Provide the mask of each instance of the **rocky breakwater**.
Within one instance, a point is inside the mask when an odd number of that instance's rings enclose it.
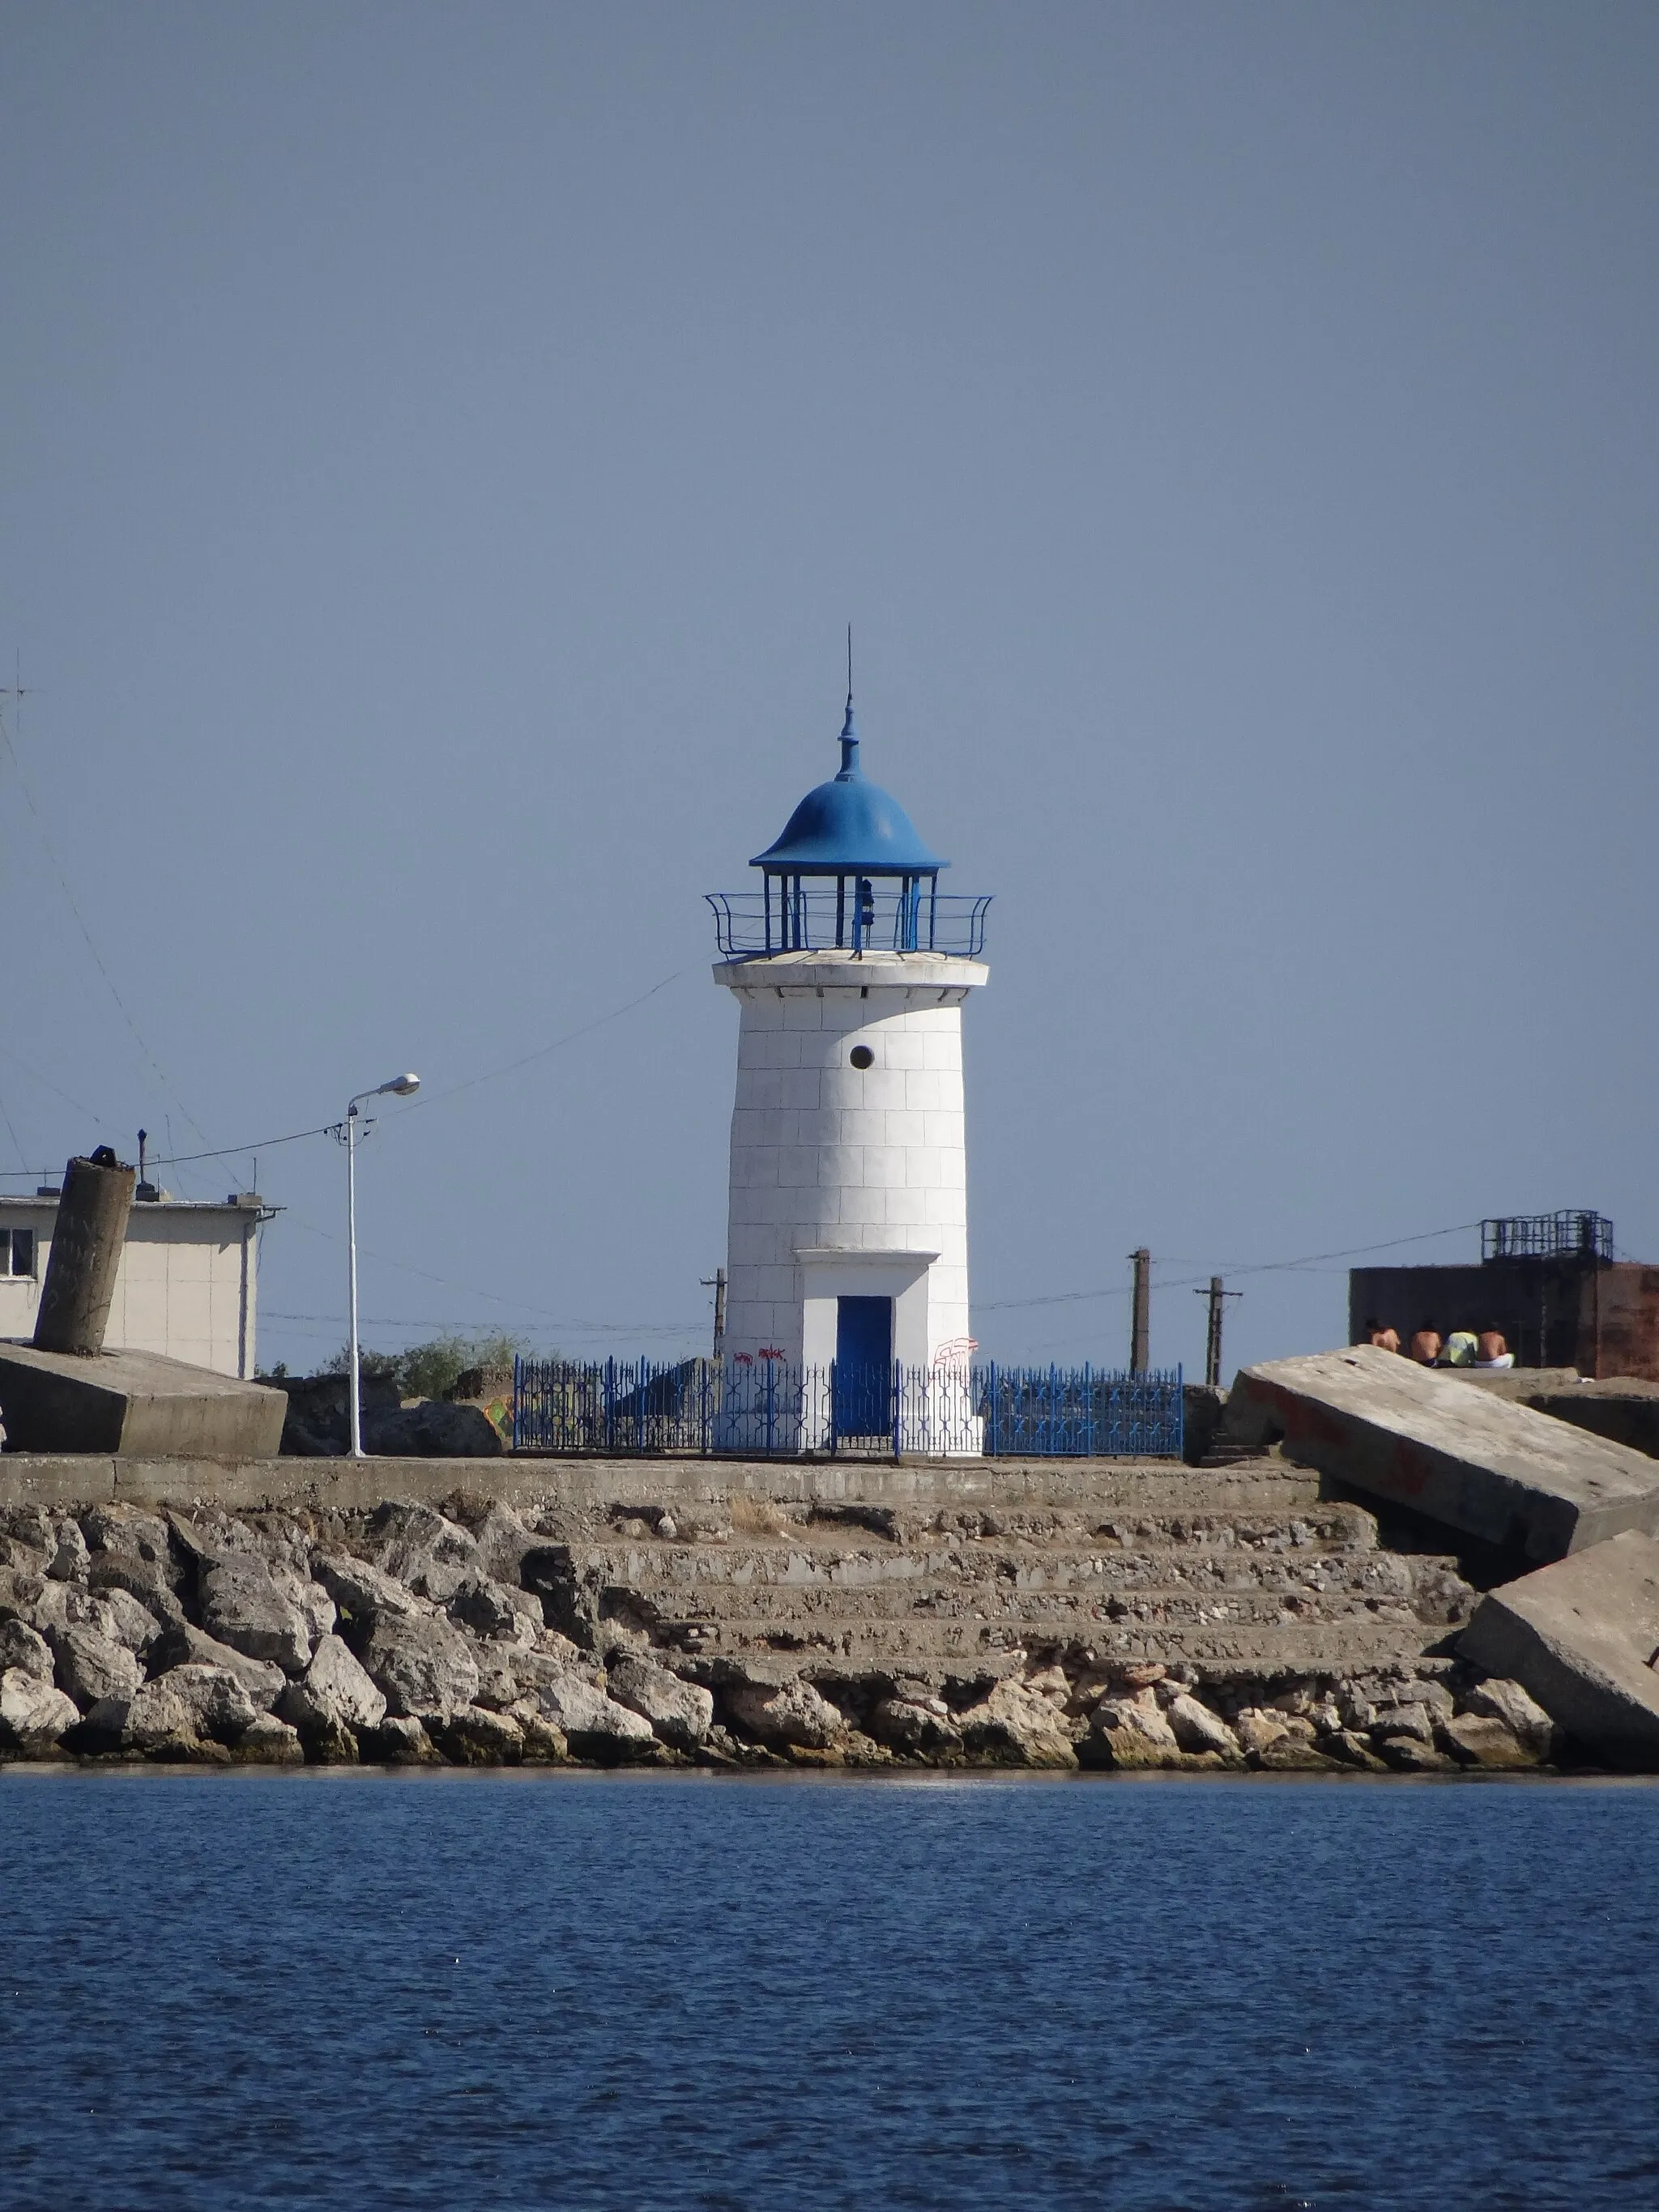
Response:
[[[1484,1679],[1469,1662],[1410,1650],[1345,1668],[1298,1662],[1279,1649],[1163,1660],[1120,1650],[1121,1610],[1094,1600],[1092,1635],[1074,1607],[1021,1624],[1004,1608],[994,1632],[882,1652],[848,1632],[838,1651],[779,1627],[768,1646],[696,1635],[643,1594],[605,1579],[606,1552],[565,1508],[514,1510],[456,1498],[447,1510],[392,1502],[367,1513],[161,1511],[101,1504],[70,1514],[24,1507],[0,1515],[0,1758],[292,1762],[887,1766],[909,1765],[1117,1769],[1424,1771],[1534,1766],[1571,1753],[1558,1728],[1516,1683]],[[666,1514],[611,1527],[626,1545],[669,1548],[682,1534]]]

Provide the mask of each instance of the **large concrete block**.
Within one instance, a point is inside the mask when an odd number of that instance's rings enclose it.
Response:
[[[1659,1770],[1659,1675],[1652,1662],[1659,1647],[1659,1540],[1629,1531],[1488,1593],[1458,1642],[1461,1652],[1488,1673],[1518,1681],[1577,1741],[1610,1765],[1646,1772]]]
[[[1228,1433],[1249,1444],[1282,1439],[1286,1455],[1344,1483],[1416,1510],[1452,1528],[1540,1562],[1558,1559],[1630,1528],[1659,1534],[1659,1463],[1633,1449],[1468,1385],[1453,1370],[1432,1370],[1386,1350],[1356,1346],[1339,1352],[1290,1358],[1241,1370],[1230,1395],[1226,1419]]]
[[[282,1390],[238,1380],[156,1353],[130,1350],[82,1355],[53,1353],[13,1343],[0,1345],[0,1411],[9,1449],[15,1452],[91,1453],[162,1457],[258,1458],[278,1452],[288,1400]]]

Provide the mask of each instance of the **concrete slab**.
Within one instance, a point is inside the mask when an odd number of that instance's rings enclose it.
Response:
[[[1459,1641],[1459,1652],[1491,1674],[1516,1680],[1577,1741],[1612,1765],[1647,1772],[1659,1769],[1659,1673],[1652,1663],[1659,1647],[1659,1540],[1628,1531],[1486,1594]]]
[[[9,1452],[36,1451],[193,1458],[244,1458],[276,1454],[288,1402],[282,1390],[245,1382],[159,1354],[128,1350],[80,1355],[46,1352],[17,1343],[0,1343],[0,1410]]]
[[[1360,1346],[1241,1370],[1229,1396],[1226,1431],[1243,1443],[1282,1440],[1285,1455],[1334,1479],[1534,1561],[1553,1560],[1630,1528],[1659,1534],[1659,1463],[1642,1453],[1468,1384],[1454,1371],[1429,1370],[1386,1350]]]

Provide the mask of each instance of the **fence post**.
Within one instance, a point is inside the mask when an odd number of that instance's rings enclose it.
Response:
[[[896,1460],[901,1456],[903,1426],[903,1368],[902,1363],[895,1361],[890,1376],[893,1453]]]
[[[607,1357],[604,1371],[606,1451],[612,1452],[615,1449],[615,1402],[614,1357]]]
[[[775,1450],[775,1362],[769,1358],[764,1361],[766,1372],[766,1452],[769,1456],[773,1455]]]

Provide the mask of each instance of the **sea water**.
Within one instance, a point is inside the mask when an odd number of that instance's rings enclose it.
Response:
[[[1453,2208],[1659,2206],[1659,1793],[1642,1784],[1070,1778],[70,1772],[0,1773],[0,2202],[9,2212],[273,2208],[703,2207],[770,2212],[797,2207]]]

